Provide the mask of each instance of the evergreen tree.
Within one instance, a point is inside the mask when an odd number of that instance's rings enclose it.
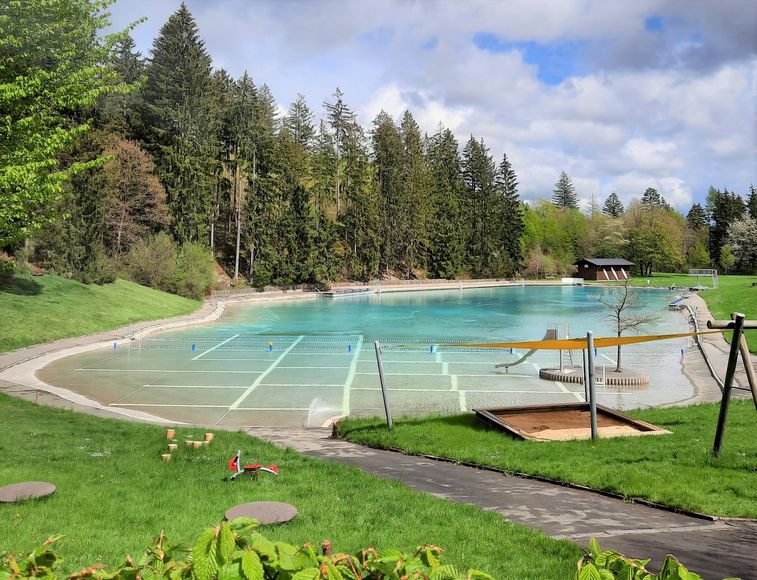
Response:
[[[728,232],[731,224],[743,218],[746,212],[746,207],[741,197],[724,189],[722,193],[718,189],[708,195],[708,202],[711,207],[710,213],[712,221],[710,229],[710,255],[713,262],[717,264],[721,264],[721,251],[728,241]]]
[[[404,112],[400,126],[400,137],[402,144],[402,155],[400,179],[401,183],[398,212],[400,217],[401,260],[404,266],[406,278],[411,278],[416,267],[425,267],[431,226],[432,206],[429,188],[429,179],[420,128],[409,111]]]
[[[378,182],[381,223],[379,227],[382,242],[381,255],[382,268],[384,271],[398,269],[400,260],[402,241],[401,229],[405,216],[400,215],[402,152],[402,141],[399,131],[391,117],[382,110],[373,121],[373,129],[371,135],[373,161]]]
[[[344,177],[343,181],[345,204],[342,222],[342,236],[344,243],[346,262],[346,273],[352,279],[367,281],[378,274],[380,257],[379,210],[379,199],[378,190],[363,131],[357,124],[353,123],[348,128],[342,141],[343,149]]]
[[[435,210],[434,225],[431,233],[430,258],[430,270],[433,277],[453,279],[463,274],[465,262],[466,223],[462,218],[461,202],[463,187],[461,172],[461,163],[458,144],[452,132],[440,126],[437,132],[429,140],[427,156],[431,182],[431,193]]]
[[[649,207],[663,207],[664,201],[662,197],[656,189],[651,187],[647,188],[642,196],[641,201],[642,205]]]
[[[523,260],[521,245],[521,240],[524,230],[524,219],[517,189],[518,185],[517,176],[510,162],[505,154],[497,172],[497,184],[502,196],[502,208],[499,215],[500,235],[501,244],[507,259],[507,263],[505,267],[505,274],[511,276],[521,269]]]
[[[323,104],[327,114],[327,118],[333,131],[334,142],[337,165],[337,170],[335,183],[336,211],[338,217],[341,211],[341,160],[343,148],[343,142],[347,132],[351,130],[355,122],[356,115],[343,101],[343,93],[337,86],[334,96],[334,103],[324,102]]]
[[[110,94],[103,97],[98,106],[98,123],[109,131],[121,133],[125,137],[132,139],[139,138],[144,133],[143,121],[140,112],[143,107],[141,90],[135,90],[125,94]],[[126,35],[115,44],[111,65],[122,83],[136,84],[144,80],[146,65],[131,36]]]
[[[290,105],[288,113],[284,120],[284,126],[290,133],[295,141],[303,147],[308,148],[315,133],[313,122],[313,114],[306,102],[304,95],[298,93],[298,98]]]
[[[578,208],[578,199],[571,178],[563,171],[555,185],[555,189],[553,191],[553,202],[556,206],[564,208]]]
[[[172,214],[172,233],[179,243],[207,239],[210,229],[214,183],[212,166],[216,159],[213,149],[217,136],[213,134],[216,124],[211,87],[211,60],[198,33],[197,25],[186,5],[183,3],[161,28],[159,35],[154,41],[145,94],[148,118],[152,128],[150,136],[159,174],[167,192],[168,204]]]
[[[686,217],[687,223],[692,230],[699,230],[708,226],[709,224],[709,220],[706,212],[699,203],[694,203]]]
[[[622,203],[616,192],[612,192],[608,197],[604,204],[602,212],[607,215],[614,218],[619,218],[623,216],[624,212],[624,208]]]
[[[501,256],[500,241],[493,233],[493,228],[496,222],[497,203],[501,197],[496,186],[496,166],[483,140],[477,141],[472,135],[464,148],[462,165],[465,188],[465,214],[471,225],[471,235],[467,244],[469,260],[475,277],[491,276],[496,268],[497,259]]]
[[[749,191],[749,195],[746,203],[749,215],[753,220],[757,220],[757,191],[754,186],[750,184]]]

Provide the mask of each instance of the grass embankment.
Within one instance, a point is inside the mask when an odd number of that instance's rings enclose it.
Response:
[[[395,481],[380,479],[351,468],[308,458],[293,451],[281,449],[238,432],[217,432],[211,445],[195,451],[182,446],[185,435],[201,436],[203,429],[178,428],[181,446],[169,463],[161,462],[160,455],[166,448],[164,427],[104,419],[46,407],[0,395],[0,454],[0,485],[26,480],[50,481],[59,487],[52,497],[14,505],[0,503],[0,550],[27,551],[52,534],[66,534],[55,549],[65,558],[64,567],[68,572],[97,561],[113,565],[121,563],[126,554],[141,555],[162,529],[172,542],[191,542],[205,526],[219,521],[228,508],[239,503],[262,500],[291,502],[301,513],[287,525],[262,528],[268,538],[298,544],[330,538],[338,550],[354,551],[364,547],[413,549],[423,543],[435,543],[446,549],[445,561],[465,569],[472,567],[486,571],[498,578],[571,578],[581,551],[575,546],[505,522],[499,515],[416,492]],[[221,480],[230,473],[225,463],[240,448],[244,462],[276,463],[282,471],[278,477],[261,474],[255,482],[246,477],[232,483]]]
[[[381,420],[346,420],[340,426],[345,439],[375,447],[398,448],[410,453],[426,454],[569,482],[618,493],[630,498],[643,498],[671,506],[721,516],[757,518],[757,443],[754,438],[755,416],[754,403],[750,400],[731,404],[721,457],[714,459],[711,453],[719,406],[715,404],[629,412],[628,414],[672,431],[673,435],[602,439],[594,443],[590,441],[542,442],[520,441],[478,423],[472,415],[397,420],[389,433]]]
[[[757,276],[743,276],[725,275],[718,278],[718,288],[704,290],[699,293],[717,319],[731,319],[731,312],[738,311],[744,313],[747,319],[757,319],[757,287],[751,284],[757,281]],[[678,288],[688,288],[696,285],[697,278],[688,276],[684,274],[671,274],[659,273],[649,277],[631,277],[631,284],[645,288],[649,279],[651,286],[668,287],[674,285]],[[751,353],[757,353],[757,331],[750,330],[745,332]],[[707,286],[712,285],[712,278],[702,277],[701,284]],[[730,333],[725,333],[728,339]]]
[[[67,337],[89,334],[135,322],[187,314],[199,308],[199,302],[148,288],[126,280],[117,280],[111,284],[101,285],[87,285],[65,278],[54,276],[28,277],[18,276],[5,283],[0,282],[0,317],[4,328],[0,336],[0,352]]]

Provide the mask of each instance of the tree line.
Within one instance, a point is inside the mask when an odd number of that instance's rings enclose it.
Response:
[[[748,238],[757,203],[753,189],[747,203],[733,192],[712,190],[705,209],[695,204],[686,219],[651,188],[625,210],[616,193],[609,196],[602,211],[595,205],[582,212],[570,177],[563,171],[555,186],[553,200],[524,204],[519,198],[517,174],[506,154],[496,159],[484,141],[471,136],[461,147],[452,131],[440,124],[433,134],[424,133],[409,110],[397,120],[382,110],[365,129],[340,89],[314,110],[302,94],[281,114],[269,88],[246,72],[236,79],[213,64],[189,9],[183,3],[162,26],[147,59],[137,52],[128,30],[106,35],[108,1],[50,0],[29,5],[21,0],[9,0],[0,11],[0,85],[0,108],[8,112],[7,128],[0,133],[0,196],[0,247],[18,259],[89,282],[102,282],[121,274],[163,289],[197,296],[212,283],[214,263],[218,263],[235,284],[282,285],[390,277],[507,277],[524,274],[539,276],[568,272],[577,256],[628,256],[643,271],[733,260],[729,267],[754,268],[739,239]]]

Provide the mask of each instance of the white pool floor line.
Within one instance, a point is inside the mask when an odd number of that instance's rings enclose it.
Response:
[[[272,364],[262,373],[256,379],[229,407],[227,412],[216,422],[216,426],[232,411],[238,409],[242,402],[262,383],[263,379],[275,369],[276,369],[278,365],[305,336],[301,335],[296,338]]]
[[[363,340],[362,334],[358,339],[350,365],[347,377],[344,384],[341,411],[342,415],[346,417],[350,414],[351,393],[352,387],[356,373],[357,366],[362,348]]]
[[[239,334],[236,334],[220,342],[214,346],[204,351],[190,360],[197,360],[202,357],[224,345],[230,342],[239,336]]]

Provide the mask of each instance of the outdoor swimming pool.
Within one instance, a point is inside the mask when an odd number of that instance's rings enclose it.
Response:
[[[583,386],[540,380],[537,370],[558,365],[558,352],[542,351],[507,372],[493,367],[496,363],[515,360],[526,352],[444,347],[444,343],[542,339],[547,328],[557,324],[573,338],[594,330],[595,336],[610,336],[614,332],[608,309],[597,300],[607,290],[595,287],[515,287],[372,294],[351,298],[279,303],[230,305],[218,322],[159,334],[112,348],[60,359],[37,373],[40,379],[114,407],[134,409],[172,420],[231,426],[254,425],[319,425],[335,415],[378,415],[383,413],[373,341],[381,340],[390,405],[395,415],[458,412],[477,407],[583,400]],[[688,399],[694,391],[681,370],[681,351],[692,346],[686,338],[624,347],[624,366],[645,370],[652,378],[646,387],[599,387],[599,402],[620,409],[663,404]],[[688,332],[686,315],[666,308],[675,293],[657,290],[640,290],[643,305],[637,311],[660,316],[647,330],[656,333]],[[600,378],[603,365],[614,365],[615,349],[600,349],[597,362]],[[574,363],[580,364],[580,350],[572,353]]]

